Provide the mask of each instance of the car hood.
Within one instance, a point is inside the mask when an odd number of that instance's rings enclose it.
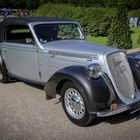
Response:
[[[54,51],[62,52],[71,53],[83,54],[86,55],[86,54],[89,55],[95,54],[102,55],[107,51],[109,52],[113,52],[117,50],[118,50],[118,49],[105,46],[96,44],[94,43],[90,43],[84,40],[62,40],[60,41],[55,41],[49,42],[45,44],[43,44],[43,46],[45,50]]]

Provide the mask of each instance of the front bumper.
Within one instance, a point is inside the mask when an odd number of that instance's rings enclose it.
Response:
[[[108,110],[99,112],[96,113],[97,117],[105,117],[110,116],[124,112],[128,110],[130,110],[131,113],[133,113],[140,110],[140,100],[138,101],[137,101],[131,104],[125,105],[127,104],[123,105],[125,104],[119,106],[118,108],[112,110]]]

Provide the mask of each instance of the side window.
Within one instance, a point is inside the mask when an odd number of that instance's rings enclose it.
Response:
[[[23,26],[19,25],[21,26],[17,25],[18,26],[9,25],[11,26],[7,26],[6,31],[5,38],[6,42],[18,43],[27,44],[33,44],[34,40],[33,41],[33,37],[29,28],[27,27],[29,26]]]

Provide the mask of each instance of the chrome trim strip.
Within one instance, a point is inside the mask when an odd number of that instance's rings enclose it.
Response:
[[[136,113],[135,112],[140,110],[140,100],[138,100],[138,101],[131,104],[126,105],[126,104],[119,106],[117,109],[105,111],[99,112],[96,113],[97,117],[105,117],[110,116],[124,112],[128,110],[129,110],[133,109],[132,110],[130,114]],[[139,107],[136,106],[139,105]]]
[[[116,85],[116,84],[112,76],[108,63],[107,58],[108,56],[116,53],[121,53],[119,52],[125,53],[122,51],[115,51],[117,52],[108,53],[106,52],[104,59],[105,60],[107,72],[110,79],[116,92],[118,96],[123,102],[127,104],[131,104],[133,102],[134,98],[130,98],[132,99],[128,98],[125,98],[121,93]],[[129,69],[131,70],[130,67]],[[134,79],[133,80],[134,82]]]
[[[98,55],[94,54],[84,54],[72,52],[65,52],[57,51],[49,50],[49,54],[52,54],[53,56],[57,55],[61,56],[74,57],[80,58],[93,59],[98,60],[98,58],[99,60]]]
[[[110,116],[121,113],[125,111],[129,110],[129,107],[124,105],[122,106],[121,106],[116,109],[102,112],[97,112],[97,117],[105,117]]]
[[[132,114],[140,110],[140,108],[139,108],[135,110],[131,112],[129,113]]]
[[[102,71],[101,77],[103,78],[109,89],[111,97],[110,99],[110,103],[113,101],[111,100],[115,100],[116,94],[115,90],[111,81],[108,76],[109,75],[107,75],[103,72]]]

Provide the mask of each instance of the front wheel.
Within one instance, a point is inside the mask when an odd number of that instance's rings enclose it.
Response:
[[[62,105],[66,114],[71,121],[76,124],[80,126],[85,126],[89,124],[93,120],[93,116],[89,115],[89,113],[88,113],[85,101],[82,95],[83,95],[83,91],[82,88],[81,88],[75,84],[71,82],[66,82],[62,88],[62,94],[61,92],[62,101]]]

